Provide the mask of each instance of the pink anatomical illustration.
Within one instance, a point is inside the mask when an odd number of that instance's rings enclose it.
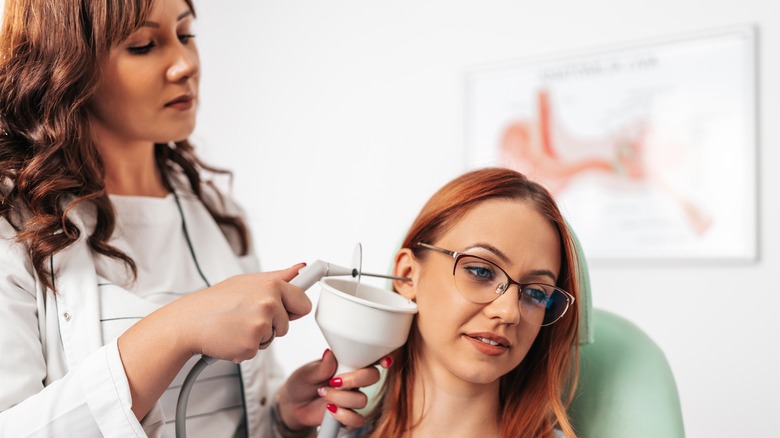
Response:
[[[499,140],[499,158],[502,165],[525,172],[543,183],[557,197],[584,176],[598,176],[608,189],[625,191],[636,190],[658,190],[679,208],[690,228],[697,235],[704,235],[712,224],[712,216],[688,194],[677,188],[669,176],[676,172],[687,176],[685,160],[692,159],[685,156],[685,148],[668,137],[660,134],[647,117],[638,117],[603,132],[597,136],[577,134],[567,127],[554,107],[549,91],[542,89],[536,95],[536,118],[518,119],[512,121],[505,126]]]

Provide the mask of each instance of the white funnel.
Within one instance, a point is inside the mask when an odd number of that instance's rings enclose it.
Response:
[[[315,315],[316,321],[335,356],[339,364],[336,374],[341,374],[370,365],[401,346],[406,342],[414,315],[417,311],[417,304],[394,292],[364,284],[359,284],[359,293],[356,297],[358,285],[355,281],[333,278],[325,278],[319,282],[322,288]],[[318,436],[328,438],[337,436],[339,425],[327,411]]]

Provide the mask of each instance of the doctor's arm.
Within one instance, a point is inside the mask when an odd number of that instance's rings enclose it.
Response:
[[[311,303],[302,290],[288,283],[304,264],[299,264],[282,271],[234,276],[206,289],[182,297],[143,318],[120,336],[117,342],[132,395],[133,411],[138,418],[143,418],[158,399],[187,360],[194,355],[200,354],[237,363],[253,358],[258,352],[260,343],[270,338],[273,330],[278,337],[287,334],[289,320],[305,315],[311,310]]]

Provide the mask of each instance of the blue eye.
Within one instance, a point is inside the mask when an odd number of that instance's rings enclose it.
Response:
[[[484,282],[491,282],[496,278],[495,272],[490,266],[477,264],[472,264],[462,268],[466,273],[469,278],[475,281]]]
[[[492,271],[486,268],[482,267],[470,267],[472,268],[467,268],[469,272],[471,272],[474,276],[482,278],[492,278]]]
[[[550,298],[543,288],[537,285],[531,285],[524,288],[522,292],[521,300],[535,304],[544,307],[548,305]]]

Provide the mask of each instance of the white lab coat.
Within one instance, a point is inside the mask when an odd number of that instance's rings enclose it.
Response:
[[[93,226],[89,206],[79,206],[68,216],[83,232],[79,240],[53,257],[57,294],[45,289],[35,275],[25,247],[14,241],[15,231],[5,219],[0,218],[0,436],[5,437],[126,437],[158,436],[162,428],[162,410],[157,406],[140,423],[132,412],[129,388],[115,341],[102,345],[98,283],[93,256],[86,239]],[[270,350],[262,351],[252,360],[241,363],[241,369],[249,437],[264,437],[273,435],[269,410],[275,392],[283,379],[283,375]],[[225,240],[227,256],[223,265],[209,268],[208,277],[215,280],[250,271],[257,271],[258,265],[255,256],[236,257]],[[210,251],[215,248],[200,247],[194,239],[195,252]],[[236,212],[235,207],[231,204],[226,207]]]

